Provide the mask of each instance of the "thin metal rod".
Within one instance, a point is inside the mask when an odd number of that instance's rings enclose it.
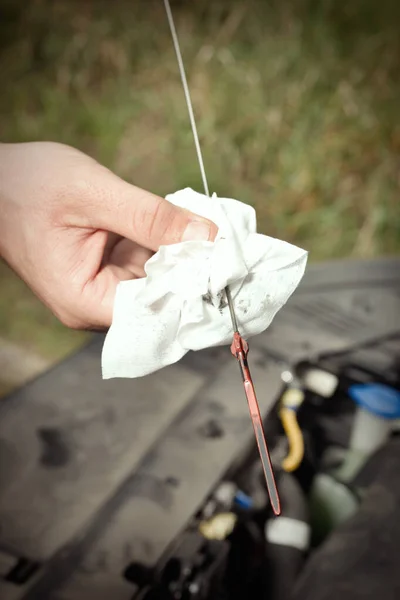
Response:
[[[247,356],[249,348],[247,342],[242,338],[238,332],[235,332],[231,348],[232,353],[238,361],[243,381],[244,388],[259,453],[263,469],[272,508],[276,516],[280,515],[281,511],[281,506],[267,443],[265,437],[262,420],[255,390],[247,360]]]
[[[238,323],[230,290],[227,285],[225,291],[234,333],[231,349],[232,354],[237,358],[241,371],[244,387],[257,444],[263,468],[271,504],[275,515],[279,515],[281,510],[278,492],[276,486],[273,470],[266,441],[261,417],[255,391],[247,361],[248,344],[241,336],[238,330]],[[165,7],[170,27],[177,58],[184,91],[200,169],[206,196],[210,196],[194,115],[180,47],[169,0],[164,0]]]
[[[189,88],[184,67],[182,55],[169,0],[164,0],[164,3],[171,32],[176,54],[185,97],[192,131],[198,160],[204,189],[207,196],[210,196],[208,184],[198,134]],[[232,297],[228,286],[225,290],[227,301],[229,308],[234,332],[238,332],[238,325]]]
[[[193,134],[203,185],[206,195],[210,196],[204,165],[198,134],[196,123],[193,111],[192,103],[184,67],[183,60],[178,38],[170,5],[169,0],[164,0],[165,7],[169,24],[174,45],[186,101],[191,126]]]
[[[225,292],[229,309],[234,333],[238,333],[238,324],[236,315],[233,303],[233,301],[229,287],[225,287]]]

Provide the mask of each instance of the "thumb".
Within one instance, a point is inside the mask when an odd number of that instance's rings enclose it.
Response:
[[[196,240],[213,241],[217,233],[218,229],[214,223],[185,209],[176,206],[162,198],[128,183],[110,172],[108,173],[106,185],[102,186],[101,195],[97,197],[95,223],[91,217],[92,226],[116,233],[154,251],[158,250],[161,245],[167,245],[185,241]]]

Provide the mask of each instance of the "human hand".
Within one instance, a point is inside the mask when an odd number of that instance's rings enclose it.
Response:
[[[174,205],[161,198],[127,183],[89,157],[74,148],[50,142],[34,142],[22,144],[0,144],[0,254],[62,322],[71,328],[96,329],[110,326],[115,292],[119,281],[145,276],[144,264],[160,246],[187,240],[213,240],[217,232],[215,224]]]

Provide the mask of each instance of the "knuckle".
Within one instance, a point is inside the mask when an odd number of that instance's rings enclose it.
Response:
[[[176,241],[174,234],[175,229],[174,224],[176,220],[176,209],[172,204],[161,198],[156,198],[150,203],[140,206],[134,215],[134,225],[135,229],[148,244],[152,249],[157,249],[160,244],[168,240],[171,242]]]

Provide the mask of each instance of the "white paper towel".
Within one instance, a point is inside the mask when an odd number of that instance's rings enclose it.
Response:
[[[256,233],[256,214],[253,208],[236,200],[205,196],[190,189],[185,189],[168,196],[167,200],[215,222],[219,229],[215,242],[185,242],[163,247],[145,264],[146,278],[120,282],[117,289],[112,325],[106,337],[102,355],[103,378],[144,376],[179,360],[190,350],[199,350],[210,346],[230,345],[233,333],[229,310],[223,290],[226,286],[230,286],[241,335],[246,339],[265,330],[281,307],[285,304],[298,285],[304,273],[307,260],[307,252],[288,243]]]

